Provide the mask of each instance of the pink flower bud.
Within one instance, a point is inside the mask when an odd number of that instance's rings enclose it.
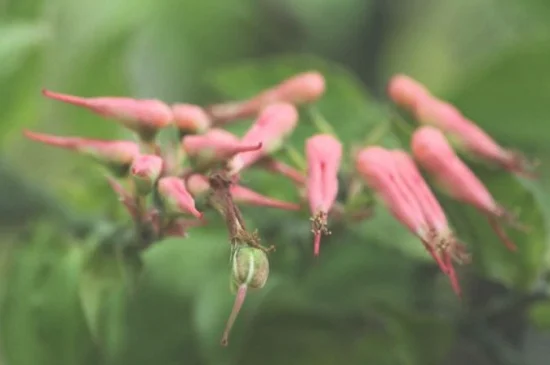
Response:
[[[453,288],[458,295],[460,295],[460,288],[452,263],[452,259],[462,263],[470,261],[469,255],[466,252],[464,246],[458,242],[449,226],[447,218],[444,211],[430,188],[426,182],[409,154],[401,150],[394,150],[392,152],[396,165],[398,171],[406,186],[416,197],[431,231],[430,235],[435,244],[431,243],[428,237],[428,249],[441,268],[446,269],[451,281]]]
[[[319,254],[321,234],[326,231],[327,218],[328,214],[336,199],[338,191],[338,173],[340,166],[342,154],[342,145],[338,140],[330,135],[324,134],[320,134],[309,138],[306,142],[306,154],[308,169],[306,188],[313,222],[314,242],[314,256]]]
[[[243,169],[255,163],[261,159],[275,152],[283,145],[285,138],[291,134],[297,125],[298,117],[297,111],[291,104],[281,103],[270,105],[263,110],[256,121],[241,140],[243,144],[251,145],[263,143],[262,148],[252,152],[235,156],[229,163],[230,170],[230,174],[234,175],[238,173]]]
[[[508,170],[527,177],[535,177],[533,170],[535,166],[531,163],[520,153],[503,148],[483,130],[472,121],[465,117],[457,108],[450,104],[436,99],[425,98],[418,101],[415,106],[414,113],[416,118],[420,123],[436,127],[450,136],[453,141],[458,143],[458,147],[463,149],[479,159],[499,165]]]
[[[24,134],[27,138],[53,146],[71,150],[89,156],[113,169],[118,174],[123,176],[127,174],[129,167],[134,159],[139,155],[139,147],[136,143],[129,141],[116,141],[92,139],[88,139],[76,137],[61,137],[52,135],[37,133],[26,130]]]
[[[210,117],[207,114],[201,107],[189,104],[176,104],[172,106],[172,110],[176,127],[184,134],[194,134],[206,132],[211,125]]]
[[[380,147],[369,147],[360,151],[356,158],[356,168],[369,186],[382,200],[392,215],[415,235],[420,238],[424,246],[437,263],[441,270],[449,276],[454,290],[459,296],[460,290],[456,276],[452,266],[451,257],[462,258],[465,254],[457,255],[462,248],[456,241],[448,228],[444,214],[426,185],[418,189],[413,178],[415,174],[408,162],[403,160],[403,155],[399,152],[391,152]]]
[[[421,84],[407,75],[401,74],[397,74],[390,79],[388,86],[388,94],[391,100],[398,105],[411,111],[418,100],[431,97],[429,91]]]
[[[155,155],[142,155],[135,158],[131,166],[130,172],[139,195],[146,195],[150,193],[154,185],[162,173],[163,165],[163,159]]]
[[[241,204],[268,207],[286,210],[300,210],[300,205],[271,198],[260,194],[250,189],[240,185],[232,184],[230,187],[230,191],[235,202]],[[210,188],[207,177],[198,174],[194,174],[187,179],[187,186],[192,195],[196,197],[204,195]]]
[[[193,198],[186,188],[184,181],[177,177],[169,176],[171,177],[163,177],[159,179],[158,186],[158,193],[164,205],[164,208],[168,213],[178,215],[185,215],[190,214],[197,218],[202,218],[202,214],[196,208]]]
[[[200,165],[207,165],[215,162],[219,162],[228,160],[239,153],[255,151],[259,151],[262,147],[262,141],[251,143],[241,142],[238,138],[229,132],[221,129],[210,129],[205,134],[199,135],[187,135],[182,140],[182,146],[187,155],[196,158]]]
[[[285,80],[279,84],[262,92],[256,96],[245,101],[222,104],[210,106],[208,110],[213,119],[220,121],[228,121],[238,119],[243,119],[252,117],[260,113],[262,109],[271,104],[284,102],[298,105],[313,102],[320,98],[325,90],[325,80],[322,74],[312,71],[298,74]]]
[[[435,128],[426,126],[418,129],[413,135],[411,145],[415,158],[425,170],[429,172],[444,189],[450,195],[457,200],[472,205],[487,216],[499,237],[510,250],[516,250],[515,246],[495,223],[495,218],[511,219],[511,214],[498,204],[484,185],[456,154],[451,147],[442,132]]]
[[[86,98],[53,92],[45,89],[44,88],[43,95],[49,98],[86,108],[106,118],[120,121],[124,126],[138,133],[143,140],[148,141],[152,140],[155,136],[158,130],[167,126],[172,122],[173,117],[171,109],[165,104],[159,100],[147,99],[135,99],[123,97],[98,97]]]

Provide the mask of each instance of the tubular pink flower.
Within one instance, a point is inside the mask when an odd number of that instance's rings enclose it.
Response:
[[[327,220],[328,214],[336,199],[338,191],[338,173],[340,166],[342,155],[342,144],[335,138],[326,134],[321,134],[309,138],[306,142],[306,156],[308,167],[308,171],[306,185],[308,199],[312,216],[314,239],[314,255],[318,257],[320,246],[320,238],[323,233],[328,233],[327,226]]]
[[[174,119],[174,123],[182,134],[197,134],[206,132],[211,127],[211,120],[207,113],[199,106],[190,104],[176,104],[172,106],[172,111]]]
[[[240,185],[232,184],[230,187],[230,191],[235,202],[241,204],[256,206],[261,206],[275,208],[285,210],[291,210],[295,211],[300,209],[300,205],[271,198],[260,194],[250,189]],[[187,180],[187,187],[193,196],[198,197],[207,193],[210,188],[207,177],[199,174],[193,174]]]
[[[450,104],[430,95],[424,87],[412,79],[396,78],[390,85],[389,93],[395,102],[408,109],[421,124],[430,125],[438,128],[451,137],[453,142],[457,142],[460,148],[482,160],[499,165],[508,170],[526,177],[535,177],[534,164],[526,159],[524,155],[516,151],[503,148],[481,128],[472,121],[464,116],[457,108]]]
[[[291,104],[281,103],[277,103],[269,106],[263,109],[257,120],[240,141],[244,144],[251,145],[263,143],[262,148],[252,152],[235,156],[229,163],[230,174],[234,175],[265,157],[277,151],[283,145],[285,138],[291,134],[297,125],[298,117],[297,110]]]
[[[42,92],[46,97],[85,108],[106,118],[120,121],[122,125],[138,133],[143,140],[150,141],[155,137],[157,131],[169,125],[173,119],[172,110],[165,104],[159,100],[147,99],[135,99],[123,97],[95,97],[87,98],[58,93],[44,89]]]
[[[164,177],[160,178],[157,186],[159,196],[164,204],[164,208],[169,214],[182,215],[190,214],[195,217],[201,219],[203,215],[196,208],[193,198],[187,189],[182,179],[171,176],[169,177]]]
[[[425,170],[429,172],[451,197],[457,200],[473,206],[486,215],[492,227],[508,249],[515,250],[516,246],[506,235],[497,223],[496,218],[504,219],[513,224],[515,217],[496,202],[485,186],[456,154],[453,150],[442,132],[432,127],[425,126],[418,129],[413,135],[411,145],[415,158]]]
[[[325,90],[325,80],[322,74],[318,72],[311,71],[298,74],[285,80],[279,84],[263,91],[254,97],[245,101],[228,103],[209,106],[208,110],[213,119],[223,122],[239,119],[243,119],[253,117],[260,113],[262,109],[271,104],[284,102],[298,105],[313,102],[320,98]]]
[[[393,150],[392,153],[398,170],[400,175],[407,187],[416,197],[421,209],[430,228],[430,236],[436,244],[430,244],[431,250],[436,251],[432,255],[436,260],[440,266],[445,266],[455,292],[460,295],[460,288],[452,262],[452,258],[460,263],[469,262],[470,258],[462,244],[457,240],[449,226],[447,218],[444,211],[430,188],[426,182],[409,154],[401,150]]]
[[[99,162],[112,168],[117,174],[126,175],[131,164],[136,157],[139,156],[139,147],[135,142],[128,141],[89,139],[74,137],[63,137],[33,132],[25,129],[24,134],[27,138],[56,147],[62,148],[74,151],[84,155],[90,156]]]
[[[403,168],[403,161],[398,161],[397,153],[378,147],[368,147],[359,152],[356,158],[356,168],[372,190],[380,197],[392,215],[412,233],[420,239],[426,249],[434,259],[442,271],[449,276],[454,291],[460,296],[460,289],[450,257],[465,259],[467,255],[460,251],[464,248],[458,244],[451,233],[443,213],[436,207],[430,209],[430,205],[438,202],[434,200],[428,202],[424,201],[426,190],[412,188],[411,171]]]
[[[201,165],[210,164],[216,162],[226,161],[240,153],[246,152],[259,151],[262,147],[262,141],[251,143],[241,142],[238,138],[229,132],[221,129],[210,129],[205,134],[197,135],[188,135],[182,138],[182,147],[187,155],[198,159]]]

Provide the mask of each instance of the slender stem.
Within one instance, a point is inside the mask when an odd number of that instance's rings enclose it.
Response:
[[[231,313],[228,320],[224,331],[222,336],[221,343],[222,346],[228,346],[229,336],[230,332],[239,313],[245,300],[247,291],[247,284],[243,284],[239,286]]]

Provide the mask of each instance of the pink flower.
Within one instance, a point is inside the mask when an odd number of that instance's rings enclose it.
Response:
[[[188,135],[182,138],[182,146],[187,155],[197,159],[200,165],[206,165],[217,162],[227,161],[239,153],[255,151],[259,151],[262,147],[262,141],[250,143],[242,142],[235,136],[229,132],[221,129],[210,129],[205,134],[197,135]]]
[[[106,118],[118,120],[126,127],[138,133],[143,140],[150,141],[154,138],[158,130],[167,126],[173,121],[172,109],[159,100],[147,99],[135,99],[123,97],[97,97],[87,98],[58,93],[44,89],[42,94],[49,98],[86,108]]]
[[[273,104],[263,109],[257,120],[248,131],[241,140],[242,143],[249,145],[263,143],[262,148],[252,152],[235,156],[229,163],[230,170],[230,174],[234,175],[265,157],[275,152],[283,145],[285,138],[291,134],[297,125],[298,118],[298,114],[295,108],[291,104],[281,103]]]
[[[198,106],[190,104],[176,104],[172,106],[174,121],[176,126],[182,134],[191,134],[204,133],[210,128],[211,124],[210,118],[202,108]]]
[[[398,105],[412,111],[416,103],[420,100],[431,97],[430,92],[421,84],[407,75],[397,74],[390,79],[387,92],[391,100]]]
[[[244,204],[254,206],[261,206],[287,210],[299,210],[301,207],[297,204],[282,201],[262,195],[241,185],[233,184],[230,187],[230,191],[235,202],[240,204]],[[187,179],[187,187],[193,196],[197,197],[202,196],[209,191],[210,187],[207,177],[199,174],[194,174]]]
[[[123,176],[127,174],[130,166],[133,161],[139,154],[139,147],[136,143],[129,141],[114,141],[108,140],[88,139],[76,137],[64,137],[32,132],[27,130],[23,132],[27,138],[53,146],[75,151],[85,155],[89,156],[113,169],[119,175]]]
[[[162,173],[164,163],[162,159],[155,155],[142,155],[135,158],[131,166],[130,172],[131,172],[137,192],[141,195],[146,195],[152,190],[154,185]]]
[[[256,96],[245,101],[214,105],[209,107],[208,110],[213,119],[220,121],[229,121],[237,119],[243,119],[252,117],[260,113],[262,109],[271,104],[284,102],[298,105],[313,102],[320,98],[325,90],[325,80],[322,74],[312,71],[298,74],[285,80],[279,84],[262,92]]]
[[[160,178],[157,186],[159,196],[167,213],[175,215],[186,215],[190,214],[198,219],[202,218],[202,213],[197,210],[193,198],[187,189],[182,179],[171,176],[169,177],[164,177]]]
[[[327,220],[328,214],[336,199],[338,191],[338,173],[340,166],[342,154],[342,145],[338,140],[330,135],[325,134],[321,134],[309,138],[306,142],[306,156],[308,167],[308,172],[306,184],[308,199],[312,216],[314,239],[314,256],[319,254],[321,234],[327,232]]]
[[[360,151],[356,158],[356,168],[368,185],[382,200],[392,215],[412,233],[420,239],[426,249],[434,259],[442,271],[449,276],[454,290],[459,295],[460,290],[454,270],[452,266],[451,257],[458,258],[464,258],[465,254],[459,255],[461,248],[452,235],[443,212],[427,186],[418,189],[418,180],[414,179],[414,171],[400,152],[392,152],[380,147],[369,147]]]
[[[455,153],[442,133],[435,128],[426,126],[418,129],[413,135],[411,144],[415,158],[425,170],[429,172],[444,189],[450,195],[457,200],[472,205],[487,216],[491,225],[499,237],[510,250],[515,250],[516,246],[507,238],[505,233],[497,223],[496,218],[503,218],[509,221],[513,221],[513,216],[497,203],[484,185],[467,166]]]
[[[468,262],[470,259],[463,245],[457,240],[449,226],[447,218],[444,211],[426,182],[409,154],[401,150],[393,150],[392,153],[398,171],[408,189],[413,193],[421,208],[427,223],[430,229],[427,239],[427,249],[443,271],[448,274],[455,292],[460,296],[460,288],[452,262],[453,259],[461,263]]]

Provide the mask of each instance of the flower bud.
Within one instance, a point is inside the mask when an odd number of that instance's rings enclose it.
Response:
[[[187,135],[182,140],[182,147],[187,155],[195,159],[198,167],[204,167],[217,162],[222,162],[230,159],[234,156],[240,153],[255,151],[261,150],[262,142],[248,143],[242,142],[235,136],[229,132],[221,129],[211,129],[204,134],[200,135]]]
[[[139,147],[136,143],[129,141],[114,141],[108,140],[88,139],[76,137],[63,137],[33,132],[25,130],[24,134],[27,138],[53,146],[75,151],[81,154],[91,157],[110,168],[117,176],[126,176],[130,166],[133,161],[139,154]]]
[[[321,234],[327,232],[326,221],[329,212],[336,200],[338,189],[338,173],[340,166],[342,154],[342,144],[335,138],[326,134],[320,134],[309,138],[306,142],[306,157],[308,166],[308,170],[306,186],[308,199],[312,216],[314,239],[314,255],[318,257],[320,246],[320,242]]]
[[[414,111],[415,117],[420,123],[436,127],[448,135],[458,148],[481,160],[501,166],[505,169],[526,177],[534,177],[534,164],[528,161],[521,153],[503,148],[483,130],[472,121],[465,117],[457,108],[450,104],[437,99],[425,98],[420,100],[416,103]]]
[[[248,288],[259,289],[263,288],[267,280],[269,273],[269,262],[266,254],[263,250],[245,245],[240,245],[236,247],[232,257],[232,277],[231,275],[232,290],[236,292],[235,302],[224,331],[221,342],[222,346],[227,346],[230,332],[233,325],[244,302]]]
[[[144,196],[150,193],[162,172],[163,166],[163,159],[155,155],[142,155],[135,158],[132,164],[130,171],[138,194]]]
[[[158,194],[165,210],[168,214],[177,215],[186,215],[190,214],[198,219],[202,218],[202,214],[196,208],[193,198],[186,188],[183,180],[177,177],[169,176],[171,177],[163,177],[159,179],[158,186]]]
[[[43,95],[49,98],[86,108],[93,112],[106,118],[120,121],[121,124],[139,134],[143,140],[149,142],[153,140],[159,130],[169,125],[173,119],[172,111],[168,106],[159,100],[149,99],[135,99],[123,97],[95,97],[87,98],[58,93],[43,89]]]
[[[392,77],[389,82],[387,91],[391,100],[398,105],[411,111],[419,99],[432,97],[430,93],[425,86],[408,76],[403,74],[397,74]]]
[[[179,130],[181,135],[192,134],[200,134],[205,132],[210,128],[211,124],[210,118],[202,108],[198,106],[190,104],[176,104],[172,106],[172,109],[175,125]]]
[[[440,208],[430,206],[436,203],[435,198],[426,200],[426,190],[418,189],[412,170],[403,167],[403,161],[398,161],[396,153],[390,151],[380,147],[369,147],[360,151],[356,158],[356,165],[357,169],[368,185],[382,200],[392,215],[422,241],[423,245],[437,263],[441,270],[448,275],[455,292],[460,296],[460,289],[452,263],[451,258],[460,259],[466,257],[462,247],[456,240],[446,223],[446,218],[441,216]]]
[[[275,152],[282,147],[285,139],[292,133],[296,126],[298,121],[298,114],[296,109],[291,104],[281,103],[270,105],[263,110],[256,121],[241,140],[244,143],[250,145],[262,143],[262,148],[252,152],[235,156],[229,163],[231,176],[238,173],[243,169],[250,166],[265,157]]]
[[[228,121],[238,119],[250,118],[261,112],[261,110],[271,104],[278,103],[289,103],[298,105],[313,102],[320,98],[325,90],[325,80],[322,74],[312,71],[298,74],[287,79],[275,86],[265,90],[256,96],[245,101],[214,105],[209,107],[208,110],[213,119],[220,121]]]
[[[489,191],[462,160],[455,153],[442,132],[435,128],[426,126],[418,129],[413,135],[411,145],[415,158],[423,168],[433,176],[445,192],[457,200],[473,206],[486,215],[492,227],[508,249],[515,250],[516,246],[496,223],[495,218],[511,219],[511,214],[496,202]]]

